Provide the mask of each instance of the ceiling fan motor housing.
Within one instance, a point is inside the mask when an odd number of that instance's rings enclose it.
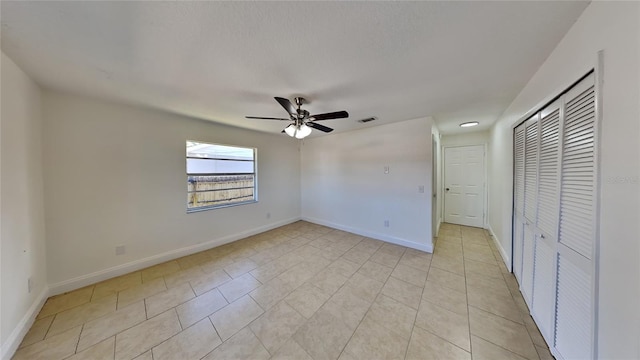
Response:
[[[283,131],[290,135],[300,139],[310,134],[311,128],[327,133],[333,131],[333,129],[317,123],[314,121],[346,118],[350,116],[347,111],[338,111],[334,112],[311,115],[308,111],[301,108],[302,105],[309,102],[303,97],[295,97],[294,100],[296,106],[288,99],[280,97],[273,98],[286,110],[292,123]],[[290,120],[285,118],[265,117],[259,117],[247,116],[247,118],[255,119],[276,120]],[[301,130],[300,136],[297,136]]]

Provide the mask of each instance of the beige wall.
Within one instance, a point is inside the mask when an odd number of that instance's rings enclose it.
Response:
[[[289,137],[246,130],[157,111],[99,101],[60,93],[46,92],[44,98],[44,110],[46,117],[44,144],[45,154],[44,161],[47,239],[48,280],[54,291],[61,290],[138,267],[209,247],[298,219],[300,214],[299,145]],[[186,139],[257,148],[258,184],[258,202],[249,204],[187,214],[186,207],[185,143]],[[115,255],[116,245],[125,245],[126,253],[120,256]]]
[[[431,117],[377,126],[305,140],[302,149],[302,217],[323,224],[398,244],[430,251],[432,247],[431,224],[431,173],[432,169],[431,146]],[[419,186],[424,186],[424,193],[418,193]],[[389,174],[384,173],[384,166],[389,166]],[[389,220],[389,227],[384,226],[384,220]]]

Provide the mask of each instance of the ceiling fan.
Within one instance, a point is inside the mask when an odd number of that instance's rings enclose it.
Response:
[[[290,136],[298,139],[302,139],[310,134],[313,128],[328,133],[334,130],[333,129],[315,122],[315,121],[348,118],[349,115],[347,111],[341,111],[311,115],[308,111],[301,108],[302,105],[308,103],[307,100],[301,97],[295,97],[294,99],[296,106],[288,99],[280,97],[275,97],[275,100],[289,113],[289,118],[263,117],[246,116],[247,119],[282,120],[291,122],[282,132]]]

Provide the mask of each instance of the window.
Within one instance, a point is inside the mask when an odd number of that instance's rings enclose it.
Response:
[[[257,201],[256,194],[256,169],[255,165],[256,149],[206,143],[191,141],[186,141],[187,203],[187,212],[206,210],[221,207],[249,203]]]

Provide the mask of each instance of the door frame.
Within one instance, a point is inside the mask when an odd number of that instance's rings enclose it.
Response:
[[[483,174],[484,191],[483,202],[483,214],[482,229],[488,229],[488,201],[489,203],[488,194],[488,176],[487,155],[488,145],[485,141],[484,143],[472,143],[461,145],[445,145],[441,146],[441,158],[442,168],[440,180],[441,185],[440,190],[442,196],[441,209],[442,219],[444,222],[445,214],[445,186],[446,188],[445,179],[446,172],[445,155],[446,148],[454,148],[474,146],[483,146],[483,165],[484,169]]]

